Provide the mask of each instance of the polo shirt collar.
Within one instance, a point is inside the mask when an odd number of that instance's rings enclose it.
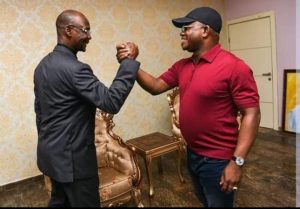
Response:
[[[216,57],[217,55],[221,50],[221,45],[219,44],[217,44],[210,49],[204,54],[199,58],[202,59],[210,63],[212,63]]]

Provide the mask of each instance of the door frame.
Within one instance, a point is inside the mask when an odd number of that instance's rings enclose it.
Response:
[[[231,25],[248,21],[264,18],[268,17],[270,20],[271,41],[272,47],[271,45],[272,65],[272,75],[273,83],[272,87],[273,95],[273,129],[275,130],[279,130],[278,117],[279,112],[278,109],[278,92],[277,88],[278,84],[278,76],[277,65],[276,40],[275,19],[275,15],[273,11],[268,11],[270,12],[259,13],[254,15],[242,17],[237,19],[231,20],[226,22],[227,30],[227,42],[229,50],[230,50],[229,24],[230,25]]]

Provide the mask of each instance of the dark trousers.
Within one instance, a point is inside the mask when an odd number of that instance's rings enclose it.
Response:
[[[66,183],[61,183],[51,179],[52,187],[51,198],[49,202],[49,207],[100,207],[99,186],[99,180],[97,175],[96,177],[74,180],[74,182]]]
[[[218,159],[202,156],[196,154],[188,148],[187,151],[187,160],[188,168],[196,195],[201,202],[203,203],[204,207],[225,207],[232,208],[234,205],[234,191],[228,194],[222,191],[219,183],[224,169],[230,160],[224,160]]]

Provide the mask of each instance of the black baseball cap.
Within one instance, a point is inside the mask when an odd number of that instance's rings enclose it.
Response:
[[[187,25],[196,21],[198,21],[204,24],[209,25],[212,29],[218,33],[220,33],[222,26],[222,20],[220,14],[215,10],[209,7],[201,7],[194,9],[191,11],[184,17],[173,19],[172,21],[175,26],[180,28],[185,25]]]

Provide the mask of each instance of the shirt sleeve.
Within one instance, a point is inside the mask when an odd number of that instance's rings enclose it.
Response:
[[[85,64],[80,68],[75,71],[73,77],[73,83],[75,88],[77,92],[82,98],[91,103],[102,110],[109,113],[114,114],[118,113],[121,108],[134,85],[140,64],[139,62],[133,60],[125,59],[121,64],[117,73],[110,87],[106,87],[93,73],[89,66]]]
[[[178,86],[178,67],[176,62],[174,65],[165,72],[159,76],[159,78],[165,81],[169,86],[173,88],[177,86]]]
[[[230,84],[232,95],[234,102],[239,109],[241,109],[253,107],[259,107],[259,96],[257,86],[255,80],[253,76],[253,73],[249,66],[244,63],[244,62],[240,60],[238,61],[237,61],[232,73]]]

